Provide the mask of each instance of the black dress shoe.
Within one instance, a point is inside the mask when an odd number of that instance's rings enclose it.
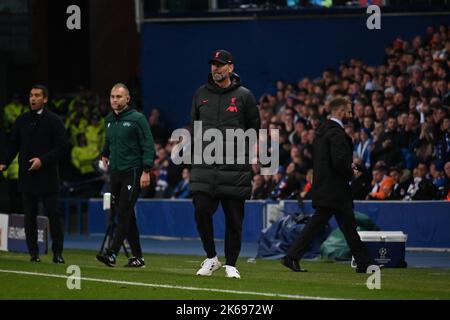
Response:
[[[145,268],[145,263],[144,258],[140,257],[131,257],[128,262],[124,267],[131,268]]]
[[[114,267],[116,265],[116,261],[115,254],[108,252],[109,253],[101,254],[97,254],[96,258],[99,261],[110,267]]]
[[[41,262],[41,261],[38,255],[32,255],[30,261],[31,262]]]
[[[295,272],[307,272],[307,270],[300,267],[299,261],[289,256],[285,256],[281,261],[282,265],[283,265],[288,268]]]
[[[64,264],[65,262],[64,257],[63,259],[62,255],[54,255],[53,258],[53,262],[59,264]]]

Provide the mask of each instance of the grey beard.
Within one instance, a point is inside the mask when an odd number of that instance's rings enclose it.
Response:
[[[213,80],[216,82],[223,82],[226,78],[227,77],[221,74],[214,74],[213,72]]]

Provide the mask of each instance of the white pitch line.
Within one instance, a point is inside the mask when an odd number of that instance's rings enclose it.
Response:
[[[273,293],[229,290],[222,289],[208,288],[192,287],[160,284],[156,284],[139,282],[134,282],[114,280],[84,277],[80,277],[81,280],[87,281],[126,285],[161,288],[172,289],[195,291],[202,291],[224,293],[244,295],[250,295],[271,297],[278,298],[302,299],[313,300],[344,300],[342,299],[325,297],[309,296]],[[69,276],[53,274],[32,272],[21,271],[11,270],[6,270],[0,269],[0,272],[5,273],[10,273],[24,275],[38,276],[58,278],[62,278],[67,279]]]

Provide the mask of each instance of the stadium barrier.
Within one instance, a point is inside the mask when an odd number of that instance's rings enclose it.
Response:
[[[155,200],[139,199],[136,205],[136,216],[141,235],[146,236],[181,238],[198,238],[194,217],[194,208],[191,200]],[[264,214],[265,205],[265,201],[247,201],[245,207],[245,212],[243,232],[243,241],[253,242],[257,240],[263,227],[263,220],[260,215]],[[104,202],[100,199],[90,199],[88,206],[88,229],[90,234],[101,234],[105,232],[107,224],[107,217],[102,208]],[[221,206],[214,216],[214,226],[215,236],[219,239],[224,239],[225,221]]]
[[[25,226],[24,215],[20,214],[0,214],[0,251],[19,252],[28,253],[28,250],[26,242]],[[49,219],[45,216],[38,215],[37,218],[37,241],[40,254],[46,254],[48,250],[49,228]]]
[[[70,198],[60,198],[60,204],[64,213],[65,231],[70,234],[74,233],[81,234],[87,229],[84,227],[86,224],[86,217],[85,213],[87,213],[90,199]]]
[[[354,210],[366,214],[379,226],[382,231],[402,231],[409,236],[405,246],[416,248],[450,248],[450,234],[449,230],[450,222],[450,202],[442,201],[355,201],[355,206]],[[297,203],[293,201],[285,201],[285,212],[297,211],[298,207]],[[305,201],[305,211],[309,213],[313,213],[310,201]],[[336,221],[333,217],[329,222],[333,229],[337,227]]]
[[[383,231],[402,231],[408,235],[407,247],[422,248],[450,248],[450,234],[448,230],[450,223],[450,203],[442,201],[389,202],[363,201],[355,201],[355,210],[368,215]],[[198,238],[194,217],[194,210],[191,200],[157,200],[139,199],[136,205],[136,215],[141,235],[146,236],[176,238]],[[259,200],[246,202],[245,215],[243,230],[243,241],[250,242],[257,242],[262,229],[268,226],[282,214],[300,211],[296,201],[283,201],[276,203]],[[88,204],[88,234],[102,234],[106,231],[107,217],[102,210],[102,199],[89,199]],[[224,239],[225,222],[223,212],[220,206],[214,217],[214,226],[216,239]],[[305,201],[305,213],[312,214],[311,201]],[[333,217],[329,222],[333,229],[338,227]]]

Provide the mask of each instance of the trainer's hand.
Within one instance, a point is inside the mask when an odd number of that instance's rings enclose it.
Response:
[[[2,164],[0,164],[0,172],[1,172],[5,170],[6,170],[7,166],[6,168],[6,165]]]
[[[355,163],[352,163],[352,166],[353,174],[355,177],[359,177],[362,173],[359,170]]]
[[[145,188],[149,186],[150,184],[150,173],[147,173],[143,172],[140,179],[140,184],[141,188]]]
[[[40,169],[42,165],[42,164],[41,160],[38,158],[33,158],[28,161],[31,163],[32,163],[29,169],[27,170],[30,171],[35,171]]]
[[[104,169],[105,167],[105,172],[109,171],[108,170],[109,158],[102,156],[101,160],[103,164]]]

